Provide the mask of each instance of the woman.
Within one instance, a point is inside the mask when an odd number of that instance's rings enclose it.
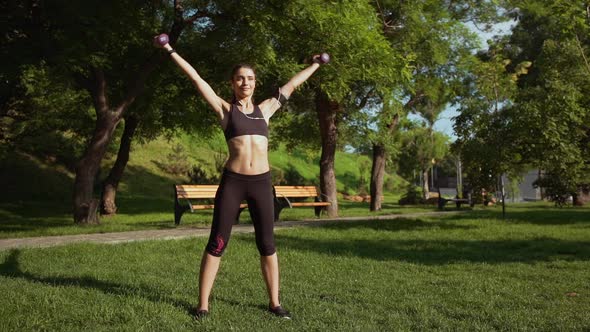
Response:
[[[166,50],[178,66],[182,69],[215,112],[224,131],[229,151],[229,155],[215,199],[214,216],[209,240],[201,261],[199,284],[199,303],[195,313],[197,319],[207,316],[209,308],[209,298],[220,263],[221,257],[228,243],[232,226],[238,217],[240,201],[246,200],[254,225],[256,242],[261,258],[261,268],[269,298],[269,312],[282,318],[291,319],[290,313],[282,308],[279,298],[279,269],[277,256],[274,244],[274,209],[272,187],[268,154],[268,122],[272,116],[290,96],[295,89],[309,78],[320,66],[320,55],[314,55],[312,64],[297,74],[280,88],[276,96],[255,105],[252,100],[256,85],[256,72],[250,65],[238,65],[232,70],[231,84],[234,95],[232,101],[228,102],[218,96],[190,64],[183,59],[168,43],[162,45],[155,42],[155,45]]]

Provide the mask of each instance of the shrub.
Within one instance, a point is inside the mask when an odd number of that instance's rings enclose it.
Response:
[[[416,204],[420,204],[424,203],[422,199],[421,194],[417,187],[410,183],[410,184],[407,185],[405,194],[402,197],[399,201],[399,204],[402,205]]]
[[[194,165],[190,171],[187,174],[190,179],[190,183],[197,184],[215,184],[219,182],[221,173],[217,172],[213,172],[216,174],[211,175],[204,169],[199,165]]]
[[[190,168],[190,165],[188,161],[188,157],[184,151],[183,145],[178,144],[172,148],[172,152],[167,155],[166,161],[157,164],[162,170],[170,174],[175,175],[186,175]]]

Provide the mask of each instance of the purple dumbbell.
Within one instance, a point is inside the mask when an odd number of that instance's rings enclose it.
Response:
[[[169,42],[169,38],[167,34],[163,33],[163,34],[158,35],[155,40],[157,44],[163,46]]]
[[[322,53],[319,58],[321,63],[325,64],[329,62],[330,61],[330,57],[328,53]]]

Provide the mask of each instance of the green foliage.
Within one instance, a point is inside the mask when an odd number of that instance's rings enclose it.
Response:
[[[488,23],[497,20],[495,3],[484,1],[474,3],[470,1],[456,1],[449,3],[441,1],[400,2],[398,1],[381,1],[375,2],[383,27],[384,33],[394,48],[405,55],[412,74],[410,79],[406,81],[401,80],[391,87],[388,95],[382,96],[382,106],[372,107],[369,111],[370,115],[360,121],[360,137],[367,137],[372,143],[385,149],[391,158],[404,160],[408,153],[404,151],[403,134],[396,133],[399,127],[398,122],[409,113],[419,114],[431,130],[439,118],[440,113],[453,102],[462,89],[461,80],[466,74],[465,63],[471,59],[477,38],[465,25],[467,21]],[[402,167],[409,173],[408,167],[407,162]]]
[[[51,158],[72,168],[78,157],[82,152],[87,138],[93,129],[92,122],[92,115],[89,110],[90,102],[88,93],[75,89],[72,82],[65,79],[60,71],[42,62],[39,66],[27,66],[23,68],[18,88],[23,94],[22,99],[15,99],[8,105],[8,110],[3,122],[5,126],[1,127],[4,144],[11,148],[31,153],[42,158]]]
[[[414,205],[423,203],[422,195],[421,193],[415,185],[411,183],[410,183],[406,186],[406,190],[402,197],[400,198],[399,203],[401,205]]]
[[[165,158],[161,163],[162,170],[172,175],[182,175],[187,174],[190,168],[188,158],[182,145],[178,144],[172,148],[172,150]]]
[[[506,53],[509,48],[502,39],[491,44],[488,50],[479,54],[469,65],[471,75],[465,79],[465,90],[460,99],[460,115],[456,117],[454,127],[458,137],[453,147],[463,162],[464,173],[471,190],[478,193],[482,190],[494,191],[499,177],[507,173],[513,175],[521,173],[522,169],[522,147],[515,143],[521,134],[517,132],[513,126],[513,120],[518,112],[512,106],[512,102],[517,90],[518,79],[527,74],[531,62],[522,62],[513,67],[511,60],[506,57]]]
[[[189,169],[188,175],[189,179],[188,184],[212,184],[219,183],[220,177],[219,173],[214,174],[210,174],[199,165],[194,165],[190,171]]]
[[[281,39],[285,40],[285,47],[289,53],[298,56],[309,56],[300,52],[307,50],[312,52],[327,51],[332,55],[333,61],[320,72],[313,80],[332,100],[342,101],[351,90],[353,82],[363,82],[376,86],[378,90],[384,90],[400,76],[409,78],[409,72],[403,69],[406,65],[401,54],[393,52],[391,46],[380,32],[380,23],[377,19],[374,9],[368,1],[340,1],[332,4],[321,0],[300,0],[287,2],[282,15],[276,18],[281,21]],[[302,35],[312,37],[309,39],[301,39]]]
[[[565,182],[570,179],[559,174],[549,173],[545,173],[533,183],[535,188],[543,188],[545,197],[554,202],[557,206],[562,207],[568,204],[572,198],[572,194],[576,192],[578,186],[576,182]]]
[[[518,13],[519,21],[510,39],[510,56],[517,61],[529,61],[532,65],[531,69],[519,82],[513,113],[510,120],[512,131],[519,133],[515,146],[519,146],[519,153],[525,161],[532,163],[537,167],[544,170],[546,176],[539,180],[539,185],[547,185],[546,189],[558,202],[574,194],[578,187],[588,182],[590,147],[588,143],[590,139],[590,110],[588,106],[590,101],[590,67],[588,60],[590,41],[588,34],[590,24],[586,1],[544,1],[533,3],[527,2],[521,3]]]
[[[106,74],[106,97],[110,107],[117,106],[126,95],[129,87],[133,86],[140,68],[155,51],[151,43],[151,36],[163,30],[161,25],[169,20],[165,3],[133,1],[88,1],[80,3],[53,0],[40,3],[34,2],[6,5],[1,12],[11,20],[1,20],[0,24],[11,32],[1,36],[0,62],[13,64],[8,72],[2,71],[0,107],[0,141],[9,148],[33,154],[41,158],[56,161],[73,170],[97,126],[97,118],[93,111],[93,101],[89,92],[96,88],[94,80],[98,70]],[[143,139],[152,139],[166,130],[187,124],[187,112],[170,102],[178,95],[183,96],[177,87],[167,82],[165,93],[153,93],[153,87],[148,83],[149,98],[136,102],[129,112],[138,112],[141,122],[136,135]],[[195,103],[189,104],[191,98],[185,98],[181,104],[184,110],[194,108]],[[116,153],[118,141],[110,143],[108,153]],[[113,135],[117,137],[121,134],[120,128]],[[4,89],[5,82],[12,86],[8,89]],[[176,112],[167,111],[166,107],[173,108]]]
[[[402,150],[398,157],[398,162],[400,169],[400,173],[407,179],[413,178],[413,172],[422,172],[431,168],[434,162],[441,160],[447,155],[449,148],[449,138],[444,134],[423,126],[417,126],[402,132]]]

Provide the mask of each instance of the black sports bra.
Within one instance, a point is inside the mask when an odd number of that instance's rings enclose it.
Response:
[[[238,108],[236,104],[232,104],[230,111],[225,114],[227,122],[224,132],[226,140],[227,141],[237,136],[248,135],[260,135],[268,138],[268,127],[261,110],[256,104],[254,107],[254,111],[249,114],[243,114]]]

